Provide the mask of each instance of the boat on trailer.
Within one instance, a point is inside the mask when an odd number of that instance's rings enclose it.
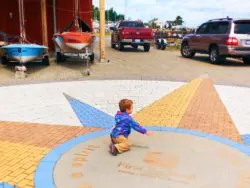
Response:
[[[28,41],[26,37],[25,24],[25,20],[24,5],[23,0],[18,0],[19,11],[19,15],[20,31],[19,43],[15,44],[11,44],[1,47],[2,48],[4,52],[4,56],[1,57],[2,64],[6,64],[10,61],[15,61],[19,62],[22,66],[26,63],[32,61],[37,60],[41,60],[43,64],[48,65],[49,65],[49,59],[47,53],[47,51],[48,47],[41,45],[36,44],[32,44]]]
[[[40,57],[42,57],[45,52],[47,48],[47,47],[34,44],[12,44],[2,47],[5,52],[6,56],[2,56],[7,58],[5,59],[8,61],[16,61],[21,63],[19,64],[24,64],[31,61],[35,60]],[[44,57],[43,56],[42,61],[45,63],[45,60],[48,61],[48,58]],[[47,65],[49,63],[47,62],[46,62]]]
[[[79,0],[74,0],[75,5],[74,8],[74,18],[73,20],[62,32],[54,34],[53,40],[55,44],[56,54],[56,61],[59,62],[65,61],[67,56],[76,56],[81,58],[85,60],[87,60],[87,67],[88,65],[88,61],[94,62],[94,54],[93,50],[94,46],[94,41],[95,37],[93,33],[91,32],[91,28],[82,20],[80,19],[79,12]]]

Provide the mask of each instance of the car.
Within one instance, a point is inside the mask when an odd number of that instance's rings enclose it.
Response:
[[[229,57],[237,58],[241,58],[245,64],[250,64],[250,19],[233,19],[228,17],[224,18],[210,20],[199,27],[195,32],[191,34],[185,35],[182,41],[181,48],[181,53],[183,57],[188,58],[193,58],[197,52],[198,53],[209,54],[209,58],[211,63],[215,64],[219,63]]]
[[[145,52],[149,52],[150,50],[150,45],[153,40],[153,30],[150,28],[146,28],[142,21],[121,21],[114,27],[109,28],[113,31],[111,37],[111,47],[115,49],[116,45],[121,52],[124,48],[124,47],[128,45],[134,47],[132,48],[136,49],[140,46],[143,46]]]

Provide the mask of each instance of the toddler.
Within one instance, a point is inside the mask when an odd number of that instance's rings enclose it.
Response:
[[[119,105],[120,111],[118,111],[115,117],[116,124],[112,131],[110,135],[112,144],[110,146],[110,153],[115,156],[119,153],[121,153],[125,152],[129,150],[131,145],[128,140],[128,138],[131,132],[131,128],[142,134],[149,136],[153,135],[151,131],[147,131],[144,127],[140,126],[130,115],[133,111],[133,100],[124,99],[119,102]]]

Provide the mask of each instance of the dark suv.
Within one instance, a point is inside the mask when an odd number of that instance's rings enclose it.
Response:
[[[209,54],[209,58],[212,63],[216,64],[223,60],[227,57],[231,57],[242,58],[245,64],[250,64],[250,19],[239,19],[235,20],[230,18],[224,18],[218,19],[211,20],[201,25],[197,30],[197,31],[192,34],[186,35],[183,39],[181,47],[181,53],[183,57],[190,58],[194,57],[195,53],[202,53]]]

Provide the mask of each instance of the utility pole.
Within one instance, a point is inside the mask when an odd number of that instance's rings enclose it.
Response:
[[[48,46],[48,31],[47,27],[48,29],[47,22],[47,15],[46,0],[41,0],[41,9],[42,25],[42,31],[43,45]]]
[[[103,63],[104,63],[106,58],[105,55],[105,0],[99,0],[100,14],[100,41],[99,39],[100,43],[100,62]]]

